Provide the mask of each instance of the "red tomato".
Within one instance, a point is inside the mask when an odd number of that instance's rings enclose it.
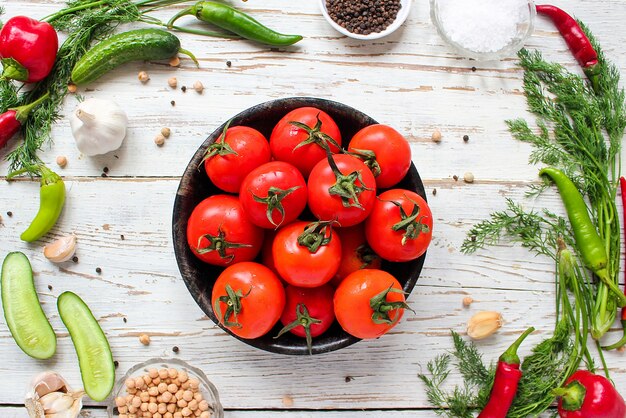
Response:
[[[317,163],[326,157],[326,151],[319,145],[325,142],[333,153],[339,152],[342,140],[338,126],[328,114],[314,107],[303,107],[291,111],[280,120],[274,128],[270,138],[270,145],[272,154],[276,160],[285,161],[290,163],[297,167],[306,178]]]
[[[267,333],[278,321],[284,309],[285,303],[285,293],[282,283],[272,271],[263,265],[253,262],[243,262],[227,267],[218,277],[213,287],[211,300],[215,315],[222,325],[241,338],[250,339],[259,337]]]
[[[365,231],[367,240],[372,249],[384,259],[396,262],[410,261],[419,257],[425,253],[432,237],[433,220],[431,211],[425,200],[415,192],[401,189],[392,189],[381,194],[377,200],[372,211],[365,224]],[[398,230],[393,230],[394,225],[401,225],[400,221],[405,224]]]
[[[242,182],[248,173],[258,166],[270,161],[271,153],[267,139],[258,131],[252,128],[244,126],[236,126],[226,129],[226,135],[222,134],[207,150],[204,162],[205,169],[210,180],[219,188],[230,193],[238,193]]]
[[[250,223],[244,213],[239,201],[236,197],[228,195],[213,195],[200,202],[193,211],[188,221],[187,230],[187,241],[190,248],[195,255],[204,262],[215,265],[222,266],[254,259],[260,251],[263,241],[264,230]]]
[[[269,268],[280,278],[280,276],[276,268],[275,263],[273,256],[272,250],[273,242],[277,231],[271,230],[266,231],[261,251],[261,258],[262,264]]]
[[[355,225],[366,219],[372,210],[376,196],[376,184],[373,174],[365,164],[357,158],[349,155],[340,154],[331,156],[340,172],[336,175],[327,159],[320,161],[311,172],[308,182],[308,201],[311,212],[320,220],[336,220],[342,228]],[[337,184],[347,186],[343,188],[347,197],[341,196],[331,189]]]
[[[334,288],[327,284],[319,287],[311,288],[305,288],[289,285],[285,288],[286,298],[285,308],[281,316],[280,320],[285,327],[280,331],[279,336],[288,331],[300,337],[307,338],[307,345],[311,353],[311,339],[324,333],[331,325],[335,318],[333,304]]]
[[[330,225],[311,223],[300,221],[296,221],[278,230],[273,242],[272,251],[275,266],[281,277],[291,285],[303,287],[316,287],[325,284],[336,274],[341,258],[341,244],[339,238],[332,230]],[[299,244],[300,235],[305,242],[327,240],[329,241],[318,246],[310,245],[311,250],[306,246]]]
[[[255,168],[244,179],[239,192],[239,198],[246,214],[252,223],[262,228],[275,229],[281,225],[290,223],[298,217],[306,205],[307,199],[306,183],[302,175],[294,165],[280,161],[272,161]]]
[[[342,256],[340,265],[336,275],[331,281],[331,284],[337,287],[346,276],[355,271],[366,268],[375,269],[380,269],[381,265],[381,259],[371,248],[367,242],[363,223],[347,228],[342,228],[336,231],[340,238],[342,246]]]
[[[382,270],[370,269],[362,269],[348,275],[336,290],[334,297],[334,307],[336,318],[343,329],[350,334],[360,339],[376,338],[386,333],[399,322],[406,307],[404,294],[400,284],[392,275]],[[395,290],[389,291],[390,287]]]
[[[370,168],[375,176],[376,182],[378,188],[388,188],[393,186],[405,177],[411,165],[411,149],[407,140],[397,131],[391,127],[385,125],[375,124],[366,127],[357,132],[350,142],[348,147],[348,151],[363,155],[366,163]]]

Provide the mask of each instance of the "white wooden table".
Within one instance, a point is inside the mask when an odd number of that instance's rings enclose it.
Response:
[[[64,290],[76,291],[89,304],[108,337],[121,374],[136,363],[152,357],[176,356],[202,368],[217,387],[228,418],[278,417],[371,418],[384,414],[390,418],[433,417],[418,375],[432,357],[451,348],[450,329],[463,332],[468,318],[478,310],[500,310],[507,322],[496,336],[479,343],[486,359],[495,360],[515,336],[532,324],[538,329],[522,347],[520,354],[553,331],[554,315],[553,263],[530,255],[523,249],[504,244],[467,257],[458,251],[469,226],[487,217],[491,211],[504,207],[504,196],[521,199],[528,183],[537,181],[537,168],[526,163],[531,148],[512,139],[503,120],[528,116],[515,57],[485,65],[457,57],[440,39],[430,21],[428,1],[415,0],[408,20],[401,30],[385,39],[367,43],[346,38],[335,32],[319,13],[317,1],[252,0],[236,4],[268,25],[289,33],[302,33],[307,39],[283,52],[246,42],[181,35],[183,47],[196,53],[202,65],[198,70],[185,57],[179,70],[162,62],[129,64],[110,73],[81,93],[87,97],[112,98],[126,108],[131,129],[121,150],[96,158],[82,157],[74,144],[66,117],[54,129],[54,145],[40,155],[54,169],[56,156],[67,155],[68,167],[59,171],[67,182],[68,200],[58,225],[42,241],[28,246],[18,238],[37,210],[38,183],[26,181],[0,182],[0,255],[19,249],[32,260],[40,300],[59,338],[58,352],[51,361],[35,361],[18,350],[4,322],[0,323],[0,414],[1,418],[27,417],[22,405],[26,383],[39,371],[54,368],[79,387],[80,377],[75,351],[55,309],[56,297]],[[344,102],[401,131],[411,142],[414,162],[423,178],[435,219],[434,238],[420,279],[409,300],[415,311],[387,336],[324,355],[289,357],[260,351],[231,338],[209,320],[191,298],[178,272],[171,242],[172,207],[179,178],[193,153],[209,133],[239,111],[263,101],[291,96],[315,96]],[[573,0],[556,2],[588,23],[609,56],[626,76],[625,2],[621,0]],[[547,57],[580,71],[553,25],[539,18],[528,48],[541,48]],[[42,256],[42,245],[69,231],[78,235],[78,261],[53,265]],[[20,14],[42,17],[64,6],[62,0],[2,0],[8,17]],[[606,354],[617,387],[626,395],[626,353]],[[166,80],[174,75],[186,87],[200,79],[206,88],[203,94],[169,89]],[[173,134],[163,147],[156,147],[152,139],[164,125],[170,127]],[[560,198],[550,193],[538,203],[562,213]],[[87,402],[86,416],[106,417],[103,406]],[[469,171],[476,176],[475,184],[452,179]],[[152,79],[144,86],[136,80],[138,71],[146,70]],[[434,129],[440,129],[444,138],[438,145],[430,140]],[[152,344],[143,347],[137,337],[143,332],[151,336]],[[622,335],[617,323],[607,337],[613,341]],[[64,113],[73,110],[77,100],[67,97]],[[468,309],[461,301],[468,294],[476,300]],[[165,19],[179,9],[171,9],[156,15]],[[8,164],[1,162],[0,173],[5,176]],[[108,178],[100,176],[107,166]]]

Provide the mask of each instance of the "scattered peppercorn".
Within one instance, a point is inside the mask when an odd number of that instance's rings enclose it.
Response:
[[[232,65],[231,61],[226,61],[226,66],[230,68]]]
[[[355,379],[351,376],[346,376],[345,378],[345,382],[347,383]]]
[[[126,323],[127,323],[127,318],[125,317],[123,317],[123,322]]]
[[[178,353],[179,352],[179,348],[178,346],[174,346],[172,349],[172,350],[174,353]]]
[[[175,104],[176,104],[174,100],[173,100],[170,102],[171,106],[175,106]]]
[[[474,65],[471,69],[472,72],[475,72],[477,69]]]
[[[119,364],[119,363],[116,359],[114,362],[114,367],[117,368],[118,368]]]
[[[437,194],[437,190],[435,187],[432,191],[432,194],[435,195]]]
[[[101,177],[105,178],[108,177],[107,174],[103,172],[102,174],[101,172]]]
[[[464,135],[463,137],[463,141],[466,142],[470,141],[469,140],[469,136],[468,135]]]
[[[99,267],[98,268],[97,266],[96,271],[99,275],[102,271],[103,270]]]
[[[108,173],[109,172],[109,168],[108,167],[104,167],[103,170],[104,173]]]
[[[457,175],[453,175],[453,179],[456,181],[458,181],[458,176]]]
[[[394,22],[401,7],[401,0],[326,0],[326,6],[330,17],[342,27],[352,33],[366,35],[376,32],[381,32]]]
[[[74,256],[72,259],[72,260],[74,263],[78,263],[79,260],[77,256]]]
[[[476,240],[476,236],[474,235],[473,234],[470,238],[471,242],[475,242]]]
[[[51,291],[53,289],[52,285],[48,285],[48,289]]]
[[[10,211],[7,211],[7,216],[12,217],[13,215],[14,214]]]
[[[123,240],[125,240],[125,236],[122,234],[121,236],[120,234],[120,239]]]
[[[182,92],[185,93],[187,89],[187,88],[186,86],[182,86],[181,89]]]

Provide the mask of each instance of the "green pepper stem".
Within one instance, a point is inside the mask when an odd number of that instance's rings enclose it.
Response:
[[[517,340],[501,355],[499,359],[502,362],[509,364],[520,364],[520,360],[517,351],[519,347],[526,337],[532,333],[536,329],[533,327],[529,327],[523,334],[519,336]]]
[[[191,6],[185,9],[184,9],[175,15],[168,21],[167,25],[168,29],[172,28],[175,21],[184,16],[189,15],[195,15],[196,13],[196,8],[195,6]]]

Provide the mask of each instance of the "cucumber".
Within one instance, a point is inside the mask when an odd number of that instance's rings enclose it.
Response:
[[[166,31],[158,29],[139,29],[117,34],[97,44],[83,55],[73,68],[71,75],[72,82],[77,85],[87,84],[99,78],[109,71],[124,63],[132,61],[169,59],[177,54],[180,49],[180,41],[176,36]]]
[[[101,328],[88,307],[80,297],[68,291],[61,294],[57,301],[57,306],[61,319],[68,330],[78,356],[81,375],[85,391],[89,397],[96,401],[102,401],[107,398],[113,388],[115,377],[115,370],[113,358],[108,341]]]
[[[56,336],[42,309],[35,289],[31,265],[27,257],[22,252],[12,252],[7,255],[3,263],[0,280],[1,296],[5,320],[10,331],[17,345],[28,355],[37,359],[47,359],[53,356],[56,350]]]

